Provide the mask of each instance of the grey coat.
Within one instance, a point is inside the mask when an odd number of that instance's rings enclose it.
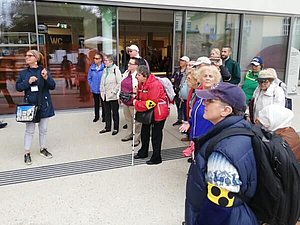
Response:
[[[107,68],[104,69],[103,74],[101,80],[100,88],[101,92],[101,96],[104,101],[107,101],[118,100],[118,95],[122,78],[121,71],[120,73],[119,67],[114,64],[111,67]]]

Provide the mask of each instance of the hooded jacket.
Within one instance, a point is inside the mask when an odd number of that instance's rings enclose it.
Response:
[[[298,162],[300,162],[300,138],[298,134],[296,132],[291,126],[292,120],[294,116],[294,114],[291,110],[276,104],[271,105],[267,106],[260,111],[258,115],[258,118],[260,122],[266,130],[273,132],[279,136],[280,136],[285,140],[286,140],[293,152]]]
[[[256,89],[253,94],[254,102],[253,110],[254,120],[257,118],[259,111],[263,109],[265,107],[272,104],[278,104],[284,107],[285,105],[285,95],[283,89],[280,87],[274,82],[272,82],[266,91],[264,91],[258,87]]]
[[[210,168],[220,167],[220,163],[212,165],[210,161],[216,154],[222,156],[223,160],[226,159],[228,165],[215,172],[220,174],[213,179],[215,183],[222,182],[225,187],[229,184],[232,184],[238,180],[238,185],[234,185],[238,192],[247,198],[251,198],[254,194],[256,190],[257,178],[255,159],[251,142],[251,137],[240,135],[232,136],[222,140],[215,145],[213,152],[208,159],[208,161],[205,160],[205,152],[210,139],[203,143],[200,148],[195,151],[195,161],[191,165],[188,174],[186,189],[185,220],[186,225],[235,225],[239,224],[246,225],[257,225],[258,223],[255,215],[245,202],[236,197],[234,198],[232,206],[228,207],[222,206],[213,202],[209,196],[208,185],[210,177],[208,172]],[[242,127],[250,128],[250,124],[240,116],[229,116],[212,127],[205,136],[213,137],[227,128]],[[233,168],[238,174],[231,174],[231,170],[226,168]],[[219,194],[217,198],[221,199]]]
[[[164,120],[168,117],[169,113],[168,102],[166,94],[163,85],[159,82],[161,81],[157,80],[153,74],[150,74],[145,83],[139,83],[135,105],[135,109],[140,112],[143,112],[148,110],[154,107],[154,121],[158,122]]]

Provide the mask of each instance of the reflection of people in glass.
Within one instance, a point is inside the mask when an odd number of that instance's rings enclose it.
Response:
[[[6,69],[6,65],[2,65],[2,59],[0,62],[0,91],[4,96],[10,108],[15,106],[15,104],[7,88],[7,83]]]
[[[104,68],[103,59],[102,55],[98,53],[97,52],[94,56],[94,62],[90,67],[88,73],[88,78],[87,78],[90,88],[91,91],[93,95],[94,101],[94,110],[95,116],[93,120],[93,122],[97,122],[98,121],[100,117],[99,113],[100,103],[101,101],[102,113],[102,122],[106,121],[105,120],[105,116],[103,104],[104,104],[102,99],[100,95],[100,85],[103,72]]]
[[[86,72],[87,64],[86,56],[84,53],[80,53],[78,56],[78,61],[76,65],[77,77],[79,84],[79,94],[80,100],[81,102],[88,101],[89,101],[89,94],[87,90],[88,89],[87,84],[87,70]]]
[[[71,71],[72,63],[70,60],[68,60],[66,55],[62,57],[64,58],[63,59],[61,63],[61,71],[65,79],[65,85],[66,83],[65,87],[67,88],[71,88],[72,89]]]
[[[19,76],[16,82],[16,90],[20,92],[25,92],[24,99],[25,102],[41,106],[40,107],[40,121],[38,122],[39,126],[39,132],[40,154],[47,158],[52,158],[52,154],[47,151],[46,144],[46,137],[49,118],[50,117],[54,116],[54,110],[49,90],[54,90],[56,85],[49,71],[41,66],[38,62],[42,62],[42,57],[41,53],[35,50],[28,50],[25,56],[25,60],[28,67],[20,72]],[[24,157],[24,162],[29,165],[31,164],[30,150],[34,133],[35,127],[35,122],[27,122],[26,127],[24,141],[25,154]]]

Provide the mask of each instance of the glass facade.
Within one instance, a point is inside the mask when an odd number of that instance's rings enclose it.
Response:
[[[286,66],[287,54],[288,40],[288,36],[290,24],[290,18],[282,17],[267,16],[249,15],[245,15],[244,22],[242,37],[241,54],[241,61],[240,59],[241,70],[244,74],[250,67],[250,62],[253,57],[257,56],[261,56],[264,61],[264,68],[274,68],[277,72],[278,77],[282,80],[284,80]]]
[[[82,58],[85,63],[81,65],[86,74],[96,51],[115,55],[116,62],[124,72],[127,62],[125,51],[126,46],[133,44],[139,45],[140,55],[146,58],[150,65],[152,71],[159,75],[169,75],[178,65],[178,60],[184,54],[195,60],[201,56],[208,56],[212,47],[220,48],[225,45],[231,46],[233,50],[232,57],[240,63],[242,72],[245,73],[249,68],[250,60],[255,56],[259,55],[263,57],[265,67],[276,68],[279,78],[287,82],[290,93],[296,93],[299,85],[291,85],[295,78],[299,81],[300,47],[300,18],[294,18],[282,16],[271,16],[215,12],[176,11],[169,9],[155,9],[120,7],[85,4],[31,1],[19,0],[1,0],[0,8],[0,114],[15,113],[15,103],[23,102],[22,93],[16,92],[15,83],[18,72],[26,67],[24,57],[25,52],[29,49],[39,49],[45,57],[45,65],[51,72],[58,86],[52,93],[55,109],[70,109],[86,107],[92,107],[93,103],[87,83],[83,84],[85,98],[79,98],[82,94],[78,84],[78,58]],[[65,55],[72,63],[70,73],[66,75],[62,70],[61,63]],[[287,47],[291,45],[291,51]]]
[[[300,79],[300,18],[298,17],[299,18],[295,18],[294,27],[291,33],[291,46],[289,54],[288,73],[287,79],[288,89],[288,93],[297,93],[298,88]]]
[[[237,55],[239,32],[240,16],[236,14],[215,13],[203,12],[188,12],[186,22],[186,36],[186,53],[190,58],[195,60],[201,56],[209,56],[211,48],[222,48],[222,46],[231,46],[233,50],[233,58],[236,59]]]

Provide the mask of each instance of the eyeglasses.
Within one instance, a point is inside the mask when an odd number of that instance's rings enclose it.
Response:
[[[26,54],[25,57],[36,57],[32,54]]]
[[[93,58],[96,60],[98,60],[102,58],[96,57]]]
[[[218,99],[205,99],[204,102],[205,106],[206,105],[214,103],[218,103],[224,106],[225,108],[225,106],[229,106],[229,105],[225,103]]]

